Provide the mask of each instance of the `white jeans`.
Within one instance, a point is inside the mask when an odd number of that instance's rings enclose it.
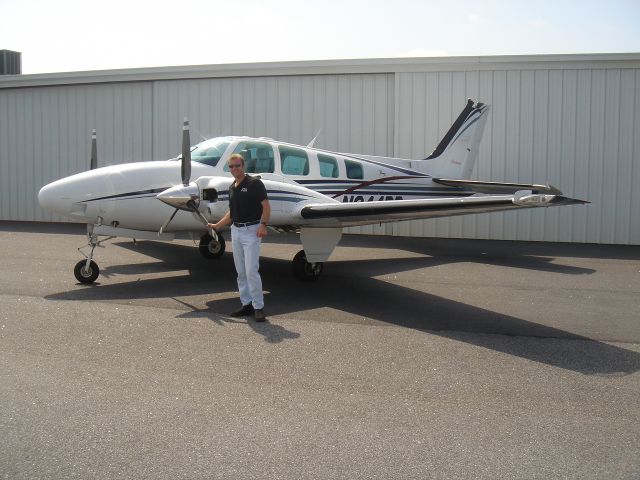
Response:
[[[261,239],[257,236],[257,231],[260,225],[256,224],[245,227],[237,227],[233,224],[231,228],[232,244],[235,267],[238,274],[237,281],[242,305],[252,304],[255,309],[262,309],[264,306],[264,301],[261,278],[259,272],[259,259],[261,243]]]

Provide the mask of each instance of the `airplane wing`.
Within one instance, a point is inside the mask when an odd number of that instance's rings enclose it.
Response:
[[[344,226],[353,226],[396,221],[434,218],[470,214],[502,211],[525,208],[557,206],[590,203],[584,201],[557,195],[541,194],[534,194],[529,191],[520,191],[510,195],[481,195],[465,197],[427,199],[415,200],[395,200],[362,202],[307,204],[301,208],[300,214],[304,220],[315,220],[324,219],[331,223],[335,223]]]

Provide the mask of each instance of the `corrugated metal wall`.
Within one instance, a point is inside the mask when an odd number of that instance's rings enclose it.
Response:
[[[418,158],[430,153],[464,105],[466,98],[474,98],[493,105],[473,177],[481,180],[550,183],[560,187],[567,195],[590,200],[593,205],[451,218],[364,227],[349,231],[397,235],[640,244],[640,195],[634,186],[640,184],[640,117],[640,69],[636,64],[595,67],[572,60],[567,66],[558,61],[550,65],[472,63],[445,68],[423,68],[406,61],[394,71],[372,67],[370,73],[264,76],[248,74],[240,77],[145,81],[80,85],[0,88],[0,220],[64,220],[41,211],[36,201],[37,190],[45,183],[87,168],[92,127],[98,129],[100,165],[171,157],[179,151],[182,119],[186,114],[191,120],[193,142],[216,135],[241,134],[270,137],[305,145],[322,128],[316,145],[330,150]]]
[[[402,223],[389,226],[389,233],[398,235],[532,240],[627,244],[640,244],[640,194],[637,187],[640,183],[640,70],[612,68],[608,69],[547,69],[409,73],[398,74],[395,149],[398,156],[415,158],[430,150],[458,113],[463,98],[477,98],[492,105],[474,174],[475,179],[529,183],[550,183],[561,188],[566,195],[591,201],[589,206],[544,209]]]
[[[182,117],[189,115],[193,131],[193,141],[220,135],[237,135],[262,136],[305,145],[321,130],[319,141],[324,147],[342,151],[353,151],[391,156],[393,151],[394,94],[393,74],[369,74],[364,75],[331,75],[264,77],[163,81],[154,83],[154,109],[156,158],[166,158],[179,151]]]
[[[89,169],[91,130],[96,127],[99,137],[100,166],[149,158],[152,150],[151,84],[130,84],[98,85],[0,90],[0,183],[2,190],[0,218],[4,220],[25,220],[64,221],[62,217],[42,211],[37,202],[37,193],[41,186],[54,180]]]

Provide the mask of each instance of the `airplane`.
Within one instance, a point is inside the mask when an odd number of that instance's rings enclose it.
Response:
[[[272,210],[269,228],[281,232],[299,232],[302,248],[292,260],[293,274],[302,281],[318,280],[326,262],[340,240],[344,227],[519,209],[584,204],[589,202],[562,196],[562,192],[550,185],[489,182],[469,180],[476,160],[489,109],[488,105],[468,100],[465,107],[431,154],[422,159],[407,159],[335,152],[313,147],[315,137],[306,147],[263,137],[230,136],[211,138],[191,147],[188,118],[183,121],[182,154],[170,160],[121,164],[97,168],[96,131],[92,135],[91,169],[47,184],[39,190],[38,199],[42,208],[87,224],[87,245],[78,249],[86,257],[75,265],[74,274],[79,283],[90,284],[98,278],[99,268],[93,259],[95,247],[114,237],[171,241],[179,232],[189,232],[194,239],[200,236],[199,249],[205,258],[219,258],[225,251],[224,236],[206,226],[219,220],[228,210],[228,191],[232,178],[227,166],[228,157],[237,152],[245,158],[246,172],[261,178],[267,190]]]

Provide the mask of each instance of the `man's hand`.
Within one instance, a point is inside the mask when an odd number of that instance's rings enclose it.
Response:
[[[256,233],[257,237],[262,238],[268,235],[266,224],[265,226],[263,223],[262,223],[261,223]]]

